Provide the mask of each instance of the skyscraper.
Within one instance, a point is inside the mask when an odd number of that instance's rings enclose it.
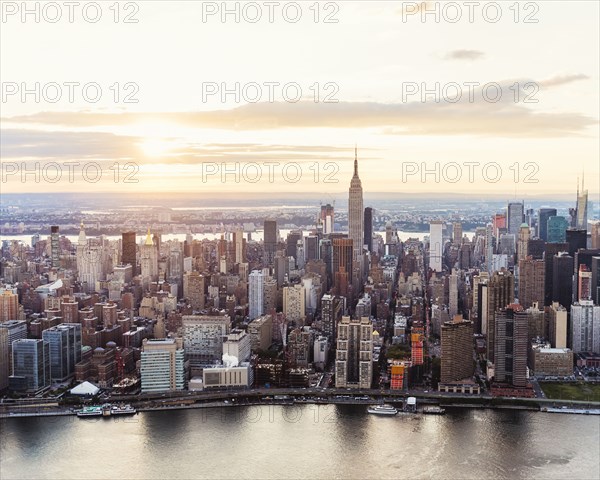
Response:
[[[50,369],[49,346],[46,341],[39,339],[20,339],[13,342],[12,349],[12,354],[13,376],[22,378],[25,389],[30,392],[36,392],[50,386]]]
[[[487,321],[486,330],[488,355],[488,359],[495,363],[495,352],[496,344],[495,339],[496,331],[495,320],[496,316],[495,314],[498,309],[504,308],[508,305],[514,303],[514,276],[508,271],[504,269],[494,273],[487,284],[487,296],[486,317]]]
[[[359,320],[351,320],[349,316],[343,316],[338,325],[336,358],[335,367],[335,387],[340,388],[352,387],[359,388],[371,388],[373,369],[373,325],[368,317],[363,317]]]
[[[443,269],[442,264],[443,242],[443,228],[444,222],[440,221],[431,221],[430,224],[429,267],[432,271],[441,272]]]
[[[545,241],[548,241],[548,219],[553,216],[557,216],[557,210],[553,208],[540,208],[538,214],[538,237]]]
[[[273,265],[275,254],[277,247],[278,240],[277,227],[277,221],[268,219],[264,221],[264,243],[265,261],[266,265],[271,266]]]
[[[373,208],[367,206],[364,210],[364,244],[366,245],[369,252],[372,252],[373,248],[372,249],[373,233]]]
[[[121,264],[128,264],[132,266],[132,276],[136,276],[137,274],[136,246],[136,233],[133,231],[126,232],[122,232],[122,259]]]
[[[596,305],[590,300],[582,300],[573,304],[571,308],[572,340],[572,349],[574,353],[587,352],[600,352],[600,306]]]
[[[337,325],[342,316],[343,304],[341,297],[328,294],[322,296],[321,307],[322,325],[323,331],[327,336],[332,344],[335,344],[337,333]]]
[[[523,203],[519,202],[509,202],[507,206],[507,221],[508,233],[515,235],[517,235],[521,226],[524,221],[524,207]]]
[[[141,393],[183,390],[186,385],[185,358],[184,360],[183,338],[175,339],[144,339],[142,348],[140,372],[141,380]]]
[[[574,228],[570,228],[566,230],[566,240],[565,240],[568,245],[568,251],[571,256],[574,256],[576,252],[580,249],[586,249],[587,243],[587,234],[586,230],[582,229]]]
[[[549,307],[552,303],[554,274],[554,256],[560,252],[566,252],[569,246],[565,243],[546,243],[546,250],[544,254],[545,270],[545,300],[544,305]]]
[[[473,373],[473,324],[471,321],[463,320],[462,315],[455,315],[452,322],[444,322],[441,327],[441,382],[444,383],[466,379],[472,377]]]
[[[527,383],[528,332],[528,324],[529,322],[527,313],[523,311],[521,306],[513,304],[506,308],[501,310],[496,313],[496,327],[495,350],[496,359],[495,364],[495,377],[496,381],[509,383],[518,387],[525,387]]]
[[[565,217],[561,216],[549,216],[547,223],[547,243],[561,243],[566,241],[566,231],[568,227],[568,223]]]
[[[8,387],[9,381],[8,379],[11,373],[11,360],[9,350],[9,342],[8,329],[0,328],[0,392],[4,391]]]
[[[553,257],[553,288],[551,300],[556,302],[568,309],[569,309],[572,303],[573,280],[574,268],[574,261],[572,256],[566,254],[566,252],[560,252]]]
[[[59,226],[51,226],[51,264],[53,268],[58,268],[60,261],[60,255],[59,232]]]
[[[364,224],[363,190],[358,172],[357,150],[355,147],[354,173],[350,183],[348,207],[348,217],[349,237],[353,243],[353,260],[356,265],[362,268],[362,254],[364,239]],[[348,272],[352,275],[352,269]]]
[[[576,228],[587,231],[588,204],[588,191],[584,189],[584,179],[582,178],[581,192],[579,192],[579,184],[578,187],[577,197],[576,212],[576,222],[575,224]]]
[[[51,375],[51,380],[64,381],[75,373],[75,366],[81,359],[81,353],[82,343],[81,324],[77,323],[63,323],[47,329],[42,332],[42,337],[44,341],[48,343]]]
[[[249,293],[249,319],[252,320],[263,315],[264,289],[264,276],[262,271],[258,270],[253,270],[249,276],[249,283],[248,287]]]
[[[334,232],[334,208],[331,204],[321,205],[320,219],[323,225],[323,234],[330,234]]]
[[[150,284],[158,280],[158,255],[157,248],[154,243],[149,228],[144,245],[141,247],[140,256],[142,282],[143,289],[148,289]]]
[[[519,303],[526,309],[530,307],[536,302],[540,305],[543,305],[544,299],[545,265],[544,260],[535,260],[530,256],[519,261],[519,285],[518,292]]]

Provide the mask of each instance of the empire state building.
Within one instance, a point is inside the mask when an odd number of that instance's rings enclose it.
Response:
[[[364,239],[364,219],[363,196],[363,191],[358,172],[357,150],[355,146],[354,173],[350,183],[349,194],[348,211],[349,237],[353,242],[353,258],[355,265],[362,267],[362,254]]]

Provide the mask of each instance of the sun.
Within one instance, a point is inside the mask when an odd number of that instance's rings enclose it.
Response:
[[[165,140],[161,139],[154,138],[150,138],[143,141],[140,145],[140,147],[144,154],[149,157],[160,157],[164,156],[168,154],[172,148],[171,143]]]

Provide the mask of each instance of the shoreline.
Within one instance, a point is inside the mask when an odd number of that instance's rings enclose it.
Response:
[[[478,396],[470,399],[452,397],[448,398],[430,397],[420,397],[420,403],[428,405],[436,404],[445,409],[508,410],[530,411],[534,412],[551,413],[600,415],[600,402],[569,401],[548,399],[531,398],[483,397]],[[191,409],[232,408],[259,406],[343,405],[360,406],[366,406],[383,403],[403,403],[404,397],[399,396],[394,398],[386,397],[380,399],[358,400],[350,398],[331,398],[322,400],[289,398],[285,399],[267,399],[263,397],[255,399],[247,399],[241,402],[226,400],[232,397],[232,393],[228,393],[223,399],[214,399],[210,401],[190,403],[190,399],[186,397],[168,398],[169,405],[147,404],[152,401],[128,401],[140,413],[160,411],[187,410]],[[40,405],[38,409],[31,411],[17,411],[27,407],[20,405],[15,405],[11,408],[3,405],[5,411],[0,412],[0,419],[63,416],[76,416],[76,412],[80,407],[67,408],[47,407]],[[422,408],[417,407],[416,415],[423,415]],[[108,403],[123,403],[118,399],[111,399]]]

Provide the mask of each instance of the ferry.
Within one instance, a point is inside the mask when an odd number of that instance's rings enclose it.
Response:
[[[75,413],[79,417],[98,416],[102,416],[103,414],[103,410],[101,406],[87,406],[89,407],[84,407],[80,410]]]
[[[382,415],[396,415],[399,411],[394,407],[390,405],[384,405],[386,404],[382,405],[378,405],[370,407],[367,409],[368,413]]]
[[[133,407],[130,405],[113,405],[110,410],[111,415],[129,415],[136,414],[137,410]]]
[[[423,414],[436,414],[441,415],[445,414],[445,409],[438,406],[427,406],[423,408]]]

